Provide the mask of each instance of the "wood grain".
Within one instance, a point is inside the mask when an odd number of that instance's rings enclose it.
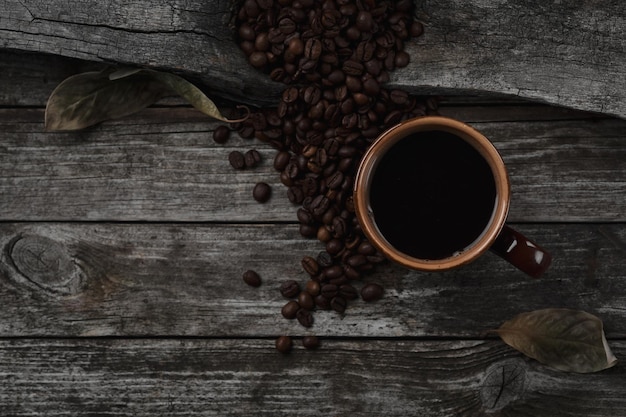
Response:
[[[295,279],[303,286],[308,278],[299,264],[304,255],[315,256],[322,249],[318,241],[301,239],[294,225],[178,224],[87,224],[5,223],[0,226],[0,246],[3,251],[0,266],[0,299],[4,300],[0,314],[0,337],[45,336],[148,336],[273,337],[284,333],[302,335],[307,329],[280,316],[280,309],[286,302],[278,290],[284,280]],[[344,316],[328,310],[316,312],[312,333],[328,336],[389,337],[478,337],[521,312],[550,307],[563,307],[585,310],[600,316],[610,337],[626,337],[625,311],[620,307],[626,304],[623,272],[626,267],[626,228],[623,223],[611,225],[576,224],[515,225],[520,231],[544,244],[554,257],[554,263],[542,279],[532,280],[490,252],[468,267],[445,273],[424,274],[388,265],[355,284],[358,289],[366,282],[379,282],[386,290],[385,297],[377,303],[351,302]],[[263,284],[260,288],[247,287],[242,280],[242,273],[251,268],[262,276]]]
[[[599,2],[593,1],[548,3],[537,0],[491,2],[455,0],[416,0],[416,17],[426,25],[425,36],[407,44],[407,50],[413,58],[411,65],[392,74],[391,85],[411,89],[423,86],[447,89],[456,92],[493,91],[581,109],[625,116],[622,88],[617,86],[626,81],[622,64],[626,58],[623,40],[626,29],[626,10],[619,1]]]
[[[216,145],[212,139],[212,132],[219,124],[195,110],[187,108],[154,108],[121,120],[109,122],[87,130],[68,133],[48,133],[43,131],[43,111],[38,109],[0,109],[0,128],[2,132],[0,175],[0,219],[7,221],[275,221],[294,221],[296,208],[286,199],[286,190],[272,166],[275,151],[258,141],[241,139],[235,133],[226,145]],[[569,119],[549,121],[533,119],[532,111],[520,112],[521,121],[516,121],[517,108],[498,107],[467,108],[445,107],[441,113],[453,117],[460,116],[489,137],[500,151],[508,167],[512,183],[511,221],[626,221],[626,121],[615,119]],[[264,159],[259,168],[243,171],[233,171],[228,162],[228,154],[233,150],[244,150],[258,148]],[[260,204],[252,199],[252,189],[258,181],[265,181],[273,187],[273,197],[267,204]],[[543,109],[533,110],[539,115]]]
[[[562,374],[527,360],[498,341],[422,341],[323,340],[319,351],[307,351],[298,345],[289,355],[281,355],[273,349],[273,340],[211,340],[202,339],[180,340],[29,340],[0,340],[0,361],[4,363],[0,407],[5,415],[18,416],[110,415],[123,416],[181,415],[220,416],[318,416],[322,415],[395,416],[419,415],[429,417],[466,416],[530,416],[580,417],[626,414],[626,401],[623,396],[623,370],[620,366],[592,375]],[[626,355],[625,342],[613,342],[612,347],[618,356]]]
[[[53,83],[42,77],[47,73],[29,59],[15,63],[11,82],[0,84],[0,181],[0,395],[0,414],[10,416],[116,415],[291,416],[347,415],[380,416],[552,416],[562,417],[617,416],[626,414],[623,365],[590,376],[555,372],[520,355],[496,339],[483,339],[486,332],[518,313],[546,307],[569,307],[588,311],[602,318],[611,348],[620,360],[626,355],[623,272],[626,267],[626,231],[623,122],[565,109],[493,100],[477,106],[451,101],[441,109],[444,114],[468,121],[492,137],[510,165],[514,187],[512,218],[524,222],[513,226],[549,248],[556,261],[542,280],[530,280],[491,253],[464,269],[444,274],[422,274],[387,265],[356,286],[373,281],[385,286],[385,297],[377,303],[352,302],[344,315],[316,311],[314,326],[308,330],[279,316],[284,301],[277,288],[286,278],[306,282],[299,260],[321,250],[319,242],[301,239],[293,222],[294,209],[279,192],[266,206],[252,202],[248,189],[260,178],[266,178],[281,191],[270,163],[271,151],[252,141],[234,138],[225,146],[215,145],[209,135],[217,125],[189,108],[158,108],[78,133],[44,134],[42,128],[44,93]],[[267,158],[259,170],[234,173],[225,161],[229,150],[259,147]],[[279,355],[273,347],[276,335],[293,334],[297,346],[290,355]],[[260,289],[246,286],[240,276],[247,268],[258,270],[264,282]],[[320,334],[323,346],[315,352],[302,349],[300,337],[306,334]],[[50,72],[61,78],[74,70],[53,59]],[[19,75],[21,65],[34,71]]]
[[[488,92],[513,95],[576,108],[622,116],[626,115],[624,64],[626,58],[623,46],[626,12],[619,1],[546,4],[540,1],[486,3],[482,1],[449,0],[443,1],[415,0],[417,17],[426,24],[425,36],[406,44],[413,58],[409,66],[393,74],[390,85],[424,93]],[[39,0],[4,0],[4,16],[0,20],[0,47],[33,52],[41,52],[93,61],[145,66],[182,73],[200,80],[210,89],[233,99],[268,104],[280,93],[282,87],[251,68],[236,45],[229,25],[234,5],[229,1],[202,2],[198,0],[154,1],[143,0],[98,2],[94,0],[43,2]]]

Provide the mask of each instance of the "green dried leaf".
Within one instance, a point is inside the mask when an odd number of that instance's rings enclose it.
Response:
[[[617,361],[609,347],[604,334],[602,321],[594,315],[581,311],[566,309],[545,309],[520,314],[502,325],[496,332],[504,342],[526,355],[548,366],[565,371],[581,373],[597,372],[614,366]]]
[[[180,95],[196,108],[209,116],[225,122],[237,122],[247,119],[250,110],[245,107],[247,114],[241,119],[229,120],[222,115],[216,105],[200,90],[191,83],[176,75],[150,70],[131,68],[84,73],[67,78],[52,93],[47,104],[45,118],[45,130],[75,130],[84,128],[106,120],[127,116],[147,107],[166,95],[176,93]]]
[[[99,72],[89,72],[71,76],[59,84],[48,99],[45,115],[45,130],[75,130],[84,128],[106,120],[122,117],[136,112],[154,103],[165,94],[167,90],[159,81],[148,75],[137,73],[131,76],[112,80],[108,77],[112,71],[107,70]]]

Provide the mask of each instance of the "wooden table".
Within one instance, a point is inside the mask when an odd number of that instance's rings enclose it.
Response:
[[[233,136],[225,146],[213,143],[212,131],[220,125],[191,108],[167,101],[133,116],[75,133],[44,133],[43,124],[45,99],[64,77],[91,68],[94,64],[41,54],[22,54],[4,49],[0,54],[0,257],[0,416],[114,415],[119,416],[191,415],[332,416],[626,416],[626,372],[622,362],[602,373],[582,375],[555,371],[526,358],[486,332],[521,312],[550,307],[582,309],[602,318],[610,345],[619,360],[626,356],[626,120],[532,103],[470,97],[448,97],[440,113],[468,122],[491,138],[508,165],[512,182],[511,224],[551,250],[555,262],[543,278],[533,281],[491,253],[467,267],[448,273],[424,274],[386,265],[362,281],[381,283],[387,292],[378,303],[353,302],[343,315],[326,311],[316,313],[314,326],[308,330],[281,317],[279,286],[286,278],[306,282],[299,260],[322,250],[319,242],[300,238],[294,211],[272,166],[274,151],[262,143]],[[226,158],[230,151],[257,148],[265,159],[255,170],[233,171]],[[262,205],[251,199],[252,186],[262,180],[273,186],[272,200]],[[279,354],[273,346],[276,336],[292,334],[297,342],[291,354]],[[247,287],[240,277],[247,268],[258,271],[264,282],[260,288]],[[318,350],[306,350],[298,344],[304,334],[317,334],[323,343]]]

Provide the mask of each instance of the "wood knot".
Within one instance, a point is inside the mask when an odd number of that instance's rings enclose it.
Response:
[[[482,384],[480,393],[482,402],[485,410],[491,412],[499,410],[521,397],[524,392],[526,384],[526,366],[524,362],[520,360],[511,360],[494,364],[487,369],[485,377]]]
[[[49,294],[62,295],[74,295],[82,291],[84,281],[82,271],[72,258],[63,244],[46,237],[30,235],[26,236],[18,236],[11,241],[8,247],[8,256],[17,271],[24,278]]]

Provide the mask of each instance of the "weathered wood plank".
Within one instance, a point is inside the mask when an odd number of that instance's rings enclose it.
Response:
[[[271,337],[283,334],[304,334],[306,329],[281,317],[280,310],[286,301],[277,290],[286,279],[294,279],[304,285],[308,278],[299,265],[303,256],[317,254],[322,247],[317,241],[302,239],[293,225],[57,224],[35,223],[11,224],[0,224],[0,245],[2,252],[0,267],[0,337],[29,336],[251,336]],[[624,282],[626,229],[625,224],[585,225],[562,225],[522,225],[520,230],[545,245],[554,255],[554,263],[542,279],[531,280],[508,264],[490,253],[468,267],[447,273],[423,274],[388,264],[355,285],[358,289],[366,282],[378,282],[386,288],[386,296],[377,303],[351,302],[344,316],[330,311],[317,311],[312,332],[328,336],[402,337],[478,337],[521,312],[550,307],[564,307],[585,310],[600,316],[610,337],[626,336],[625,310],[619,306],[626,305],[626,286]],[[264,284],[258,288],[247,287],[241,277],[246,269],[257,270]]]
[[[536,0],[488,4],[480,0],[466,1],[454,0],[440,1],[416,0],[418,18],[426,23],[425,36],[406,44],[414,59],[408,67],[395,73],[390,84],[421,92],[456,93],[463,91],[484,91],[509,94],[576,108],[626,116],[624,61],[625,11],[620,2],[584,2],[576,4],[545,4]],[[156,2],[143,0],[98,2],[93,0],[83,0],[70,3],[59,1],[53,2],[6,0],[0,23],[0,46],[19,50],[49,53],[88,60],[139,65],[178,71],[199,78],[209,87],[238,100],[270,103],[283,88],[251,68],[235,44],[229,24],[233,2],[205,2],[194,0],[160,1]]]
[[[280,355],[273,348],[273,340],[124,340],[0,340],[0,407],[5,415],[18,416],[44,415],[49,417],[79,414],[129,416],[178,415],[225,416],[318,416],[322,415],[397,416],[419,415],[428,417],[467,416],[513,416],[560,417],[617,416],[626,414],[624,369],[620,365],[598,374],[581,375],[556,372],[524,358],[498,341],[475,341],[437,342],[419,341],[325,340],[319,351],[308,351],[297,346],[289,355]],[[626,356],[626,343],[617,341],[610,343],[618,357]]]
[[[0,50],[0,74],[2,74],[2,82],[0,82],[0,107],[25,107],[44,106],[49,96],[57,85],[69,76],[84,72],[99,70],[105,66],[101,63],[82,60],[53,55],[29,53],[7,50]]]
[[[201,77],[209,88],[238,100],[271,103],[284,87],[272,81],[252,68],[236,45],[229,23],[232,17],[233,2],[229,1],[216,1],[182,0],[157,2],[145,0],[99,2],[90,0],[53,4],[35,1],[5,0],[4,6],[5,11],[0,19],[0,47],[33,52],[49,53],[86,60],[146,66],[173,71],[183,71],[189,75]]]
[[[391,85],[412,89],[421,86],[430,86],[468,92],[475,90],[494,91],[576,108],[624,116],[624,84],[626,80],[623,63],[626,58],[626,9],[620,1],[601,2],[591,1],[549,3],[536,0],[495,2],[455,0],[416,0],[417,10],[416,15],[426,26],[425,36],[407,44],[406,48],[414,59],[410,66],[392,74]]]
[[[4,75],[6,82],[0,84],[0,106],[9,108],[14,107],[45,107],[48,98],[56,86],[68,77],[82,72],[103,70],[105,64],[54,55],[0,49],[0,73]],[[526,101],[520,98],[506,98],[493,95],[480,96],[474,95],[465,95],[461,96],[441,96],[440,108],[442,114],[451,113],[462,121],[500,121],[553,120],[575,120],[608,117],[594,113],[547,105]],[[158,105],[188,105],[184,100],[176,97],[168,97],[159,101]]]
[[[149,109],[134,116],[75,133],[47,133],[43,131],[43,111],[38,109],[0,109],[0,129],[2,137],[0,152],[0,219],[10,221],[63,221],[67,220],[114,221],[150,220],[155,221],[295,221],[295,208],[287,199],[285,190],[272,166],[274,150],[257,141],[242,139],[235,134],[226,145],[216,145],[212,139],[212,131],[219,125],[193,109],[181,108]],[[626,221],[626,121],[615,119],[504,122],[507,113],[514,120],[516,112],[501,113],[501,108],[475,108],[473,115],[463,108],[448,107],[442,111],[445,115],[463,117],[493,140],[508,165],[512,182],[511,221]],[[245,150],[258,147],[265,159],[255,170],[235,171],[228,164],[228,153],[234,149]],[[274,196],[267,204],[259,204],[252,199],[251,191],[257,181],[266,181],[273,187]],[[527,112],[518,114],[522,120],[532,116]]]

